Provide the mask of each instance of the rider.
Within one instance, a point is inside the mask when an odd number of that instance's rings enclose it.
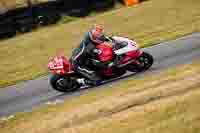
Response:
[[[84,38],[81,42],[78,48],[73,51],[71,61],[74,66],[75,71],[76,71],[86,77],[88,79],[82,78],[83,79],[78,79],[77,81],[82,84],[86,84],[97,85],[100,81],[101,80],[98,74],[93,70],[92,70],[88,67],[87,67],[90,62],[88,64],[88,57],[90,57],[95,53],[99,54],[97,53],[99,52],[96,48],[97,45],[102,43],[106,41],[112,41],[113,47],[115,47],[117,50],[115,52],[117,56],[118,57],[119,57],[129,50],[132,49],[130,45],[135,43],[127,38],[114,36],[115,37],[110,37],[105,35],[104,33],[104,29],[103,27],[98,25],[94,25],[86,34]],[[117,65],[120,59],[116,58],[115,57],[114,61],[107,65],[110,67]]]
[[[76,80],[80,83],[83,84],[89,84],[96,85],[100,82],[100,78],[98,74],[93,70],[87,67],[88,63],[87,61],[88,57],[90,57],[92,53],[94,53],[96,46],[97,45],[106,41],[106,37],[104,34],[104,29],[103,27],[98,25],[94,25],[86,34],[84,38],[81,42],[78,48],[73,51],[71,61],[75,68],[74,67],[75,71],[76,71],[80,73],[84,76],[90,80],[83,79],[85,78],[80,79]]]

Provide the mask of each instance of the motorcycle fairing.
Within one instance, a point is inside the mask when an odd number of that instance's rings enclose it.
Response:
[[[119,64],[126,64],[130,61],[133,61],[139,57],[143,52],[139,50],[133,50],[135,51],[131,51],[125,54],[123,58],[120,62]]]
[[[103,43],[98,45],[95,47],[101,51],[101,52],[98,56],[98,57],[101,62],[105,62],[110,61],[114,58],[114,54],[112,49],[113,48],[107,45],[109,44]]]

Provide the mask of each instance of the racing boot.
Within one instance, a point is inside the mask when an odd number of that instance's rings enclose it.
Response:
[[[76,70],[86,78],[84,78],[78,79],[77,82],[84,85],[95,85],[95,86],[99,84],[100,84],[101,80],[101,79],[95,71],[90,70],[86,68],[84,68],[79,66]]]
[[[100,84],[102,82],[100,80],[94,81],[96,80],[89,80],[84,78],[81,78],[76,80],[80,85],[86,86],[89,85],[95,86]]]

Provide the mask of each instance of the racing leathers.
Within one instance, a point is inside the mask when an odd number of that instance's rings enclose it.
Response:
[[[84,37],[79,46],[79,47],[74,50],[72,54],[71,61],[74,66],[75,71],[76,71],[81,74],[88,79],[82,79],[81,83],[82,82],[84,84],[88,84],[95,85],[99,84],[100,80],[100,78],[98,74],[95,71],[88,67],[89,66],[91,62],[90,62],[89,58],[93,58],[95,49],[97,44],[90,39],[89,34],[90,33],[86,33],[85,37]],[[105,38],[103,36],[102,38],[103,42]]]

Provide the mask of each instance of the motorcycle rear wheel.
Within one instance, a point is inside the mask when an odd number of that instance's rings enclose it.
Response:
[[[80,89],[80,86],[76,81],[74,77],[69,77],[55,74],[51,76],[49,81],[51,86],[52,86],[52,88],[58,91],[63,92],[69,92],[76,91],[79,87]]]

